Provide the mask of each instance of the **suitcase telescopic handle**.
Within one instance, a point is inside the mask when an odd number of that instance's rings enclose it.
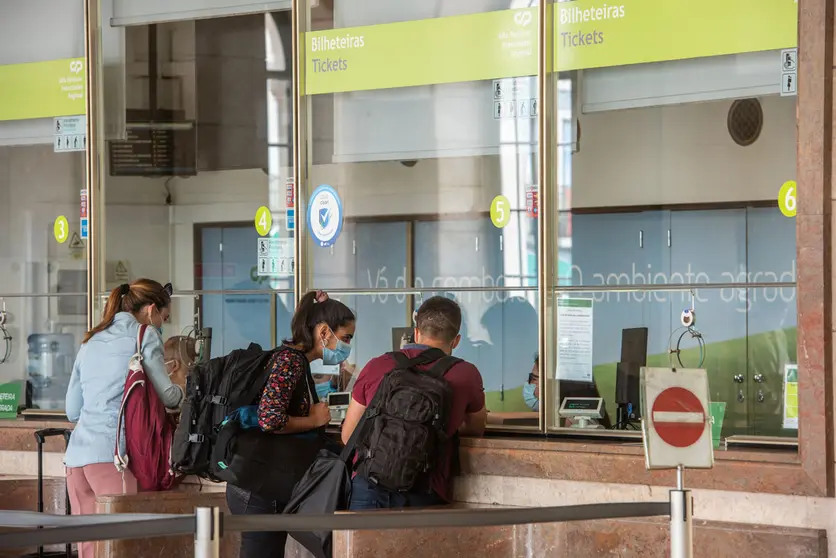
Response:
[[[49,428],[40,430],[34,432],[34,436],[38,444],[44,444],[47,437],[62,436],[65,438],[65,441],[68,441],[71,432],[69,429],[59,428]]]

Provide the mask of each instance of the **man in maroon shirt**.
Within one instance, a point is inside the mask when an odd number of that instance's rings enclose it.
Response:
[[[359,475],[353,479],[350,510],[430,506],[452,501],[451,489],[453,437],[457,432],[461,435],[480,436],[484,433],[487,415],[482,377],[474,365],[462,360],[454,365],[445,376],[452,389],[453,397],[447,428],[449,443],[443,462],[434,469],[431,481],[432,493],[420,492],[411,493],[395,492],[373,485]],[[462,338],[459,333],[462,320],[461,309],[456,302],[444,297],[437,296],[429,299],[422,304],[415,316],[415,343],[401,349],[411,359],[430,348],[437,348],[450,355]],[[360,373],[352,392],[352,396],[342,428],[342,439],[346,444],[375,394],[384,376],[397,367],[395,361],[390,355],[384,355],[371,360]],[[432,368],[432,363],[421,368]]]

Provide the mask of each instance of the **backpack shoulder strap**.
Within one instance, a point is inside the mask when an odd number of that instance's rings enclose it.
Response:
[[[142,349],[142,345],[146,331],[148,326],[144,324],[141,324],[138,330],[137,339],[137,347],[136,354],[141,357]]]
[[[427,373],[437,378],[443,378],[454,366],[462,361],[462,359],[448,355],[446,355],[437,360],[433,367],[426,371]]]
[[[439,349],[431,348],[422,352],[418,355],[412,358],[407,357],[405,353],[401,351],[396,351],[388,353],[387,354],[394,359],[398,368],[410,368],[429,364],[438,361],[447,355]]]

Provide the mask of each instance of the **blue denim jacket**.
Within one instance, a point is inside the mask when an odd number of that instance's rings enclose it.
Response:
[[[136,352],[136,343],[140,325],[131,313],[122,312],[117,314],[111,326],[96,335],[80,348],[75,361],[66,397],[66,412],[69,420],[76,423],[65,457],[65,464],[69,467],[79,467],[91,464],[113,462],[116,439],[117,420],[130,360]],[[175,409],[179,407],[184,397],[182,389],[170,381],[165,367],[162,338],[155,328],[147,327],[143,341],[142,352],[144,370],[166,408]],[[120,453],[124,453],[124,430],[120,434]]]

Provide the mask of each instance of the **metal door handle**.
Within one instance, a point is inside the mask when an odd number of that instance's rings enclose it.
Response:
[[[765,396],[762,390],[759,390],[757,396],[757,400],[759,403],[763,403],[765,399]]]
[[[744,375],[740,374],[736,374],[733,378],[736,383],[743,383],[745,378],[744,379]]]
[[[738,402],[744,402],[745,398],[744,392],[741,388],[738,392],[737,398]]]
[[[762,383],[766,380],[765,379],[763,374],[755,374],[753,377],[754,381],[758,383]]]

